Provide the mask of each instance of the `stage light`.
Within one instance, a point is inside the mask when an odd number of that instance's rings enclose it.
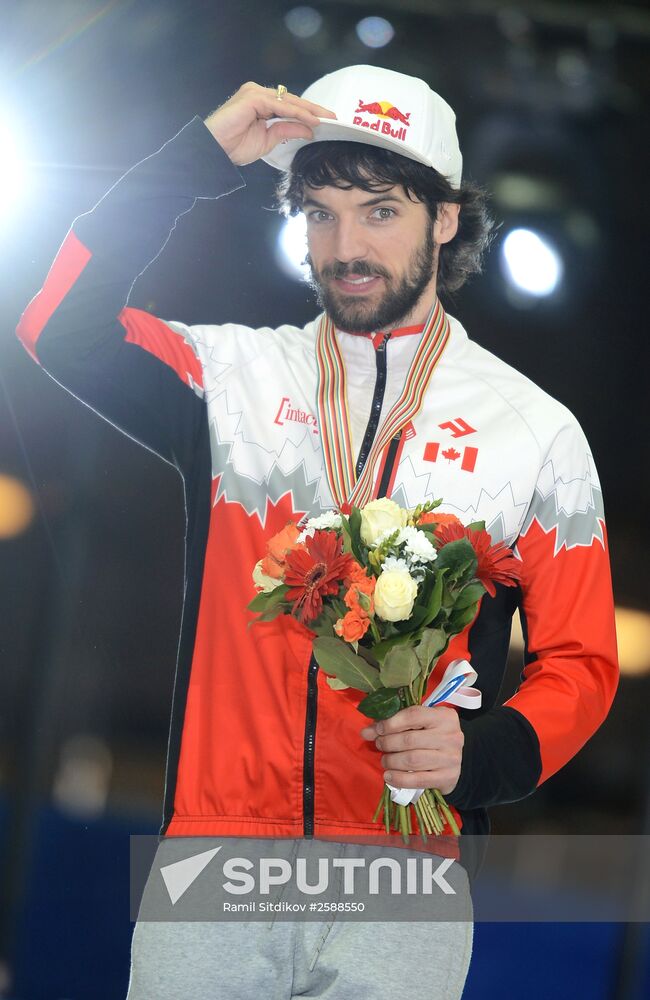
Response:
[[[618,655],[621,675],[638,675],[650,673],[650,614],[643,611],[617,606],[615,610],[615,615]],[[519,614],[515,614],[512,620],[511,651],[518,655],[523,654],[524,643]]]
[[[0,122],[0,207],[4,213],[7,209],[12,207],[16,204],[24,186],[24,174],[14,139],[8,127]]]
[[[52,797],[57,806],[63,811],[72,815],[89,818],[101,816],[105,811],[110,789],[110,783],[113,770],[113,756],[108,746],[101,738],[88,734],[81,733],[69,738],[61,748],[59,761],[53,784]]]
[[[321,14],[313,8],[308,6],[299,6],[292,9],[285,14],[284,21],[287,28],[295,37],[304,39],[313,37],[321,28],[323,19]]]
[[[372,16],[373,17],[367,17],[358,22],[356,29],[357,36],[364,45],[371,48],[380,48],[386,46],[393,38],[395,33],[393,27],[389,21],[384,18]]]
[[[532,297],[542,297],[551,295],[557,288],[562,278],[564,268],[562,260],[558,252],[549,240],[533,230],[521,228],[511,230],[502,243],[502,266],[506,279],[518,291]]]
[[[306,235],[307,235],[306,220],[303,212],[289,217],[284,221],[278,237],[276,257],[280,266],[287,275],[297,280],[303,280],[309,275],[309,267],[303,263],[308,251]]]
[[[11,476],[4,474],[0,474],[0,540],[13,538],[25,531],[33,519],[35,511],[35,506],[30,492],[22,482]]]

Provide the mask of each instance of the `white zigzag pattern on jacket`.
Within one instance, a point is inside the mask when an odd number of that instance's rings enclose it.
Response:
[[[212,477],[220,479],[214,502],[223,497],[229,502],[238,502],[250,516],[256,513],[264,527],[268,503],[277,504],[284,495],[291,494],[293,510],[319,514],[333,506],[320,463],[320,441],[306,428],[301,440],[296,443],[286,439],[279,453],[246,439],[240,428],[243,416],[242,411],[230,411],[225,391],[220,394],[223,403],[217,416],[211,416],[209,423],[212,458]]]
[[[591,454],[586,453],[587,467],[583,476],[577,476],[567,479],[556,473],[553,459],[549,459],[540,472],[534,494],[521,530],[521,537],[525,535],[535,519],[546,534],[555,529],[554,557],[564,546],[568,550],[577,546],[591,546],[596,538],[604,547],[604,535],[603,531],[604,511],[602,492]]]
[[[479,520],[484,520],[494,542],[503,541],[510,545],[517,537],[527,506],[525,501],[518,503],[515,499],[512,484],[509,480],[494,495],[481,486],[475,503],[470,502],[465,507],[451,502],[444,496],[440,510],[455,514],[466,524]],[[413,506],[427,499],[437,499],[440,494],[436,494],[430,487],[433,473],[417,474],[408,455],[399,466],[398,479],[403,482],[393,490],[393,497],[401,506]],[[415,483],[419,488],[413,491]],[[408,483],[408,496],[405,487]]]

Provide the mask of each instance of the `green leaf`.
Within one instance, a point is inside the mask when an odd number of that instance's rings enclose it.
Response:
[[[435,569],[439,572],[443,569],[448,569],[448,581],[459,581],[466,578],[472,578],[475,574],[477,567],[477,558],[472,545],[466,537],[448,543],[439,550],[435,565]]]
[[[397,635],[383,640],[372,647],[371,651],[376,660],[381,663],[386,655],[393,647],[410,643],[412,641],[410,633],[406,635]]]
[[[380,681],[386,688],[398,688],[409,684],[421,673],[421,664],[412,646],[396,646],[387,653],[380,667]]]
[[[278,606],[279,607],[271,608],[258,614],[257,618],[253,620],[250,624],[255,624],[263,622],[268,622],[273,620],[277,617],[282,615],[288,613],[288,607]]]
[[[420,662],[423,673],[427,671],[430,665],[436,657],[440,655],[447,642],[447,635],[443,629],[436,629],[428,628],[423,631],[420,643],[416,646],[414,651],[419,662]]]
[[[350,530],[354,542],[358,544],[361,540],[361,510],[357,507],[353,505],[349,518]]]
[[[359,643],[356,652],[372,666],[376,669],[379,669],[379,664],[375,657],[374,658],[373,650],[365,646],[361,643]]]
[[[336,637],[318,637],[313,644],[313,653],[320,667],[327,673],[333,675],[350,687],[363,691],[369,692],[380,688],[379,671],[354,652],[346,642]]]
[[[459,611],[478,601],[486,591],[484,585],[479,582],[474,582],[464,587],[455,602],[454,611]]]
[[[319,618],[309,624],[308,628],[318,636],[323,637],[332,637],[335,635],[334,630],[334,625],[328,617],[319,616]]]
[[[485,521],[483,520],[473,522],[466,526],[470,529],[476,531],[481,531],[485,530]]]
[[[421,605],[415,605],[409,618],[394,623],[398,634],[412,634],[416,632],[425,621],[428,613],[427,608]]]
[[[473,619],[477,610],[478,604],[475,602],[459,612],[452,614],[449,620],[448,629],[453,634],[459,634]]]
[[[326,676],[326,683],[334,690],[341,690],[348,689],[350,685],[348,685],[343,682],[338,678],[334,676]]]
[[[439,568],[437,559],[436,562],[436,580],[427,605],[427,612],[421,624],[425,626],[429,625],[437,616],[440,611],[442,603],[443,589],[445,582],[445,576],[447,572],[447,567]]]
[[[359,508],[353,506],[348,520],[351,539],[352,551],[358,562],[365,566],[363,544],[361,538],[361,512]]]
[[[370,718],[375,719],[385,719],[390,717],[396,713],[400,708],[401,704],[399,696],[394,690],[381,688],[364,697],[357,707],[360,712]]]
[[[352,553],[353,555],[353,548],[350,527],[348,519],[345,515],[341,514],[343,542],[343,552]]]
[[[289,591],[290,587],[285,584],[281,584],[268,593],[260,592],[251,600],[247,606],[248,609],[255,612],[264,612],[274,607],[283,602],[285,594]]]

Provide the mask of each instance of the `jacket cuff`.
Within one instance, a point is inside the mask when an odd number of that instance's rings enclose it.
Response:
[[[508,706],[502,706],[490,710],[473,720],[459,720],[465,738],[460,777],[453,791],[444,796],[446,801],[460,810],[490,807],[524,798],[536,789],[542,769],[539,741],[533,728],[524,716]]]

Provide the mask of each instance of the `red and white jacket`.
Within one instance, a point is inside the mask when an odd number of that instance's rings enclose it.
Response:
[[[289,520],[334,507],[326,480],[317,418],[315,341],[318,323],[255,329],[231,323],[194,326],[160,319],[126,305],[133,281],[164,246],[177,218],[205,198],[217,198],[244,185],[238,172],[199,118],[195,118],[157,152],[132,168],[92,210],[74,221],[42,288],[24,312],[17,334],[42,367],[72,394],[178,469],[183,479],[187,513],[185,598],[171,716],[162,835],[359,838],[378,834],[371,820],[383,783],[379,752],[358,735],[365,719],[355,708],[362,694],[331,690],[311,656],[311,633],[288,618],[248,630],[252,567],[265,551],[265,542]],[[460,323],[450,315],[451,334],[417,417],[377,463],[374,495],[389,495],[404,507],[443,496],[442,509],[468,522],[482,518],[494,541],[505,540],[523,563],[521,586],[484,596],[474,622],[451,643],[430,683],[432,687],[451,658],[471,659],[484,697],[480,712],[460,711],[465,740],[460,781],[448,798],[465,833],[488,830],[486,807],[526,797],[574,756],[607,716],[618,680],[614,611],[602,493],[588,442],[573,413],[519,372],[470,339]],[[350,373],[349,396],[355,449],[376,432],[372,414],[381,380],[386,380],[382,417],[400,391],[418,340],[419,327],[383,338],[336,333]],[[520,686],[504,704],[499,699],[514,612],[520,611],[526,646]]]

